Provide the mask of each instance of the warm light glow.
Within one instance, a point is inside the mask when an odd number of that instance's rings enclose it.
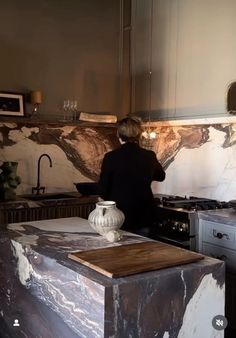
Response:
[[[142,134],[142,135],[146,140],[148,137],[149,136],[147,131],[144,131]]]
[[[40,91],[32,91],[30,94],[30,100],[31,104],[41,104],[42,102],[42,92]]]
[[[144,131],[142,134],[142,136],[146,139],[154,139],[158,136],[157,135],[155,131]]]
[[[155,139],[156,137],[156,132],[152,131],[152,133],[151,131],[149,135],[150,139]]]

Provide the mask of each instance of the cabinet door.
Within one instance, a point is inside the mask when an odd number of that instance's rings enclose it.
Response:
[[[233,14],[236,10],[236,1],[208,0],[194,1],[178,0],[153,0],[153,9],[151,0],[132,0],[133,13],[132,18],[132,74],[133,104],[132,111],[144,116],[149,109],[153,119],[163,119],[186,118],[227,115],[225,98],[228,86],[232,80],[232,74],[236,74],[236,64],[235,60],[236,46],[234,34],[236,27],[236,21]],[[149,73],[150,67],[152,71],[150,79]],[[153,22],[151,30],[151,22]]]
[[[228,249],[218,246],[213,245],[206,243],[203,242],[202,245],[202,251],[201,251],[204,255],[208,256],[225,261],[227,269],[228,269],[233,272],[236,272],[236,252],[232,250]]]

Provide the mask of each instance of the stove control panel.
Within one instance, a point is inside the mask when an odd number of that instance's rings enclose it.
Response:
[[[159,221],[158,226],[160,229],[168,231],[168,230],[174,232],[184,233],[188,233],[189,231],[189,225],[187,222],[174,220],[172,219],[165,219],[167,220]]]

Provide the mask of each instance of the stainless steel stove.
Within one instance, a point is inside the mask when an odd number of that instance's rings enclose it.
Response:
[[[205,198],[201,198],[193,196],[187,197],[157,194],[155,197],[157,208],[156,225],[152,232],[151,237],[177,246],[196,251],[197,229],[198,211],[221,209],[230,207],[229,203]]]

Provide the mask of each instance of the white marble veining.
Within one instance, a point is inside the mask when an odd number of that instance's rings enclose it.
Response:
[[[17,194],[31,193],[32,186],[36,186],[37,182],[37,161],[41,154],[46,153],[51,157],[53,164],[51,169],[47,160],[43,159],[41,162],[41,184],[46,187],[46,192],[75,191],[77,191],[73,183],[89,181],[82,173],[78,171],[68,159],[62,149],[56,145],[48,145],[38,144],[28,138],[33,132],[37,133],[39,128],[27,128],[25,127],[20,130],[12,130],[9,134],[9,139],[17,143],[13,145],[4,147],[1,151],[1,161],[18,161],[18,166],[17,173],[22,178],[22,182],[17,188]],[[69,127],[64,127],[66,131]]]
[[[23,285],[27,287],[30,279],[33,272],[32,266],[31,265],[26,257],[24,253],[25,251],[21,244],[14,240],[11,241],[11,242],[14,249],[14,254],[17,259],[17,268],[19,279],[22,284]]]
[[[176,154],[175,159],[169,166],[166,171],[166,180],[162,183],[152,183],[153,192],[166,194],[194,196],[210,198],[227,201],[235,198],[236,184],[236,144],[230,147],[224,148],[223,144],[225,140],[225,133],[210,127],[209,130],[209,140],[199,147],[194,149],[186,147],[183,148]]]
[[[161,183],[152,183],[153,193],[158,193],[204,197],[227,201],[235,198],[236,184],[236,116],[227,117],[151,122],[150,126],[157,132],[157,139],[153,141],[153,149],[156,153],[158,158],[166,167],[166,180]],[[101,163],[104,153],[117,146],[117,141],[114,127],[107,127],[103,129],[70,125],[42,125],[32,124],[0,123],[0,138],[4,146],[0,149],[2,161],[18,161],[18,167],[17,173],[22,179],[22,183],[17,187],[16,194],[30,193],[32,186],[36,186],[37,178],[37,160],[41,154],[48,153],[52,159],[53,165],[51,169],[46,158],[41,161],[41,185],[46,186],[46,192],[77,191],[73,183],[78,182],[98,180]]]
[[[217,315],[224,315],[224,302],[225,288],[218,285],[216,280],[213,278],[212,273],[204,276],[198,288],[189,302],[186,309],[183,319],[183,323],[177,338],[197,338],[201,337],[214,338],[224,338],[224,330],[220,331],[215,330],[212,325],[212,319]]]

